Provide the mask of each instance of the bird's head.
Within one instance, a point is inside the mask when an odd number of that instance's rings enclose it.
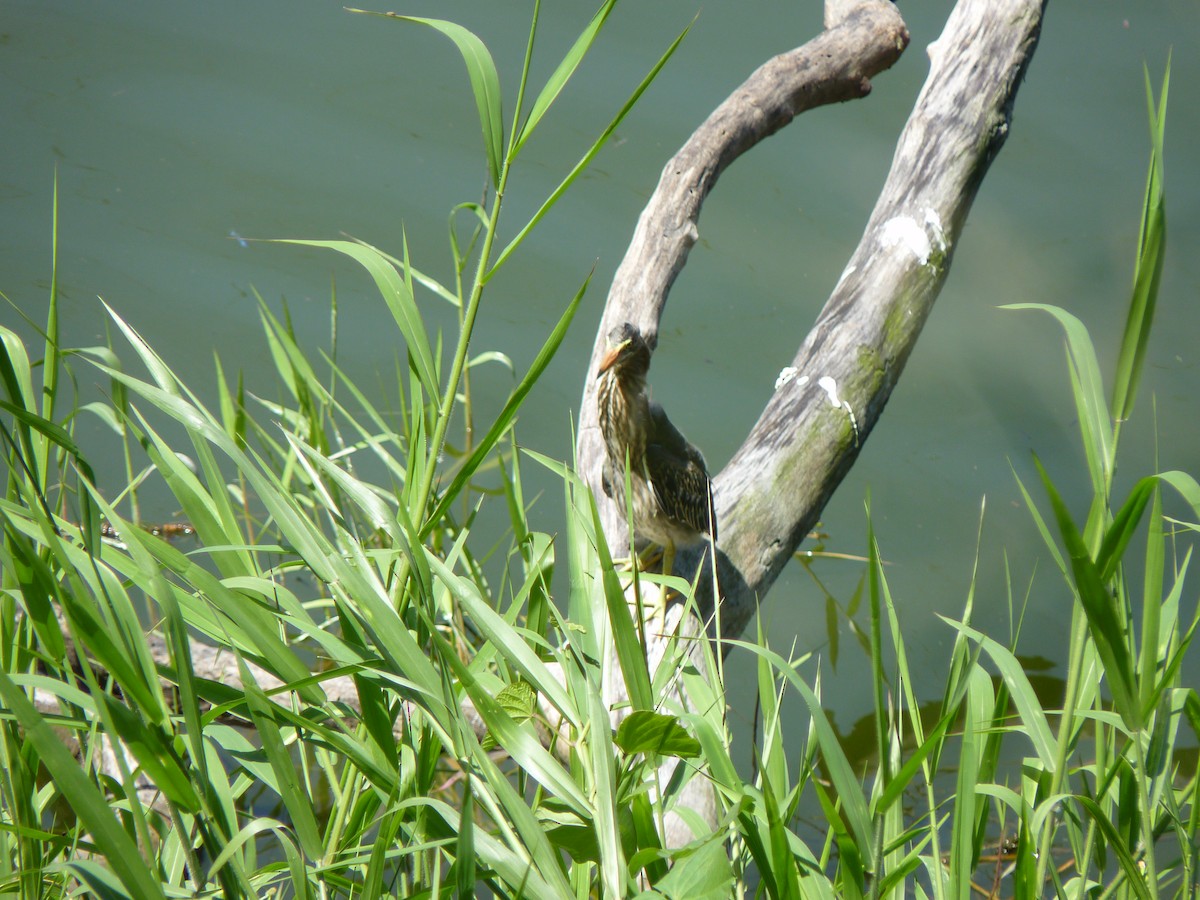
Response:
[[[607,351],[600,361],[598,378],[611,369],[616,369],[618,375],[627,373],[633,375],[644,376],[650,365],[651,347],[639,330],[630,323],[625,322],[611,329],[607,337]]]

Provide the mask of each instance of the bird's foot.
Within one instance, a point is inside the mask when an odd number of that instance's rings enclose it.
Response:
[[[627,571],[632,572],[637,561],[639,572],[642,568],[637,557],[614,557],[612,561],[614,569],[620,571]]]
[[[648,571],[663,561],[666,555],[665,548],[655,544],[651,544],[637,554],[637,558],[639,566],[639,571]]]

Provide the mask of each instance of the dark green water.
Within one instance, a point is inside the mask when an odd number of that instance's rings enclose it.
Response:
[[[475,111],[457,52],[434,32],[344,12],[336,3],[275,1],[166,4],[146,2],[8,2],[0,22],[0,289],[36,321],[43,321],[49,277],[51,189],[57,168],[60,200],[60,275],[66,343],[77,346],[104,342],[103,296],[198,389],[211,385],[212,353],[265,390],[270,370],[251,287],[277,306],[286,297],[301,336],[314,347],[327,344],[330,276],[339,282],[341,362],[364,387],[389,374],[397,348],[390,320],[367,280],[347,262],[314,251],[242,242],[232,236],[334,238],[345,232],[398,252],[404,228],[416,264],[447,278],[446,219],[452,205],[481,198],[484,176]],[[1157,85],[1170,47],[1174,56],[1167,150],[1169,245],[1159,318],[1136,420],[1125,431],[1122,485],[1158,466],[1200,473],[1200,304],[1200,156],[1200,8],[1193,2],[1064,2],[1052,3],[1007,143],[978,195],[947,284],[903,379],[853,472],[824,514],[830,550],[864,553],[866,494],[925,697],[938,695],[952,632],[934,614],[959,615],[970,578],[981,500],[987,498],[976,621],[1002,640],[1009,636],[1002,551],[1007,550],[1019,597],[1037,568],[1021,645],[1022,654],[1057,664],[1065,651],[1067,596],[1021,507],[1012,469],[1034,487],[1030,451],[1038,452],[1082,518],[1085,478],[1058,327],[1045,315],[999,311],[1000,304],[1030,301],[1062,304],[1089,324],[1107,373],[1123,326],[1148,151],[1142,65]],[[672,294],[652,375],[656,395],[717,470],[739,444],[835,282],[862,230],[949,5],[928,2],[903,6],[914,41],[897,68],[880,76],[868,100],[807,114],[728,171],[705,209],[699,243]],[[819,3],[706,3],[681,50],[587,175],[493,287],[477,331],[477,349],[503,349],[521,370],[594,262],[593,287],[568,342],[520,420],[523,444],[568,458],[571,418],[608,282],[665,160],[708,112],[760,62],[807,39],[820,28]],[[698,7],[695,1],[660,0],[621,6],[590,60],[525,156],[507,197],[510,235],[562,176]],[[798,565],[774,587],[762,611],[775,649],[828,653],[822,593]],[[487,41],[512,92],[531,4],[474,1],[406,4],[397,11],[459,19]],[[840,667],[825,674],[825,698],[844,731],[870,707],[861,658],[843,623]],[[590,4],[547,3],[535,72],[543,78],[591,13]],[[753,694],[752,663],[735,653],[734,736],[746,740]],[[862,567],[818,560],[816,571],[841,603],[848,602]],[[474,382],[481,409],[496,408],[512,381],[497,367]],[[560,528],[560,494],[545,480],[541,528]],[[18,314],[3,306],[0,321],[20,328]]]

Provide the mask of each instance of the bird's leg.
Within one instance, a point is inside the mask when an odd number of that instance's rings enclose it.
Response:
[[[659,633],[665,635],[666,631],[666,619],[668,596],[668,587],[662,583],[655,607],[652,614],[657,616]],[[672,575],[675,552],[675,543],[669,539],[662,549],[662,557],[661,572],[663,576]]]
[[[630,556],[616,557],[612,558],[614,569],[632,571],[636,567],[641,570],[640,558],[635,554]]]
[[[639,571],[647,571],[662,559],[665,552],[665,547],[654,543],[651,543],[642,550],[637,556]]]

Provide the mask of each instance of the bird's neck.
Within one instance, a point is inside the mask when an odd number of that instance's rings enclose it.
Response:
[[[645,375],[633,373],[628,373],[623,380],[619,384],[623,392],[630,401],[643,403],[647,402],[648,398],[646,380]]]

